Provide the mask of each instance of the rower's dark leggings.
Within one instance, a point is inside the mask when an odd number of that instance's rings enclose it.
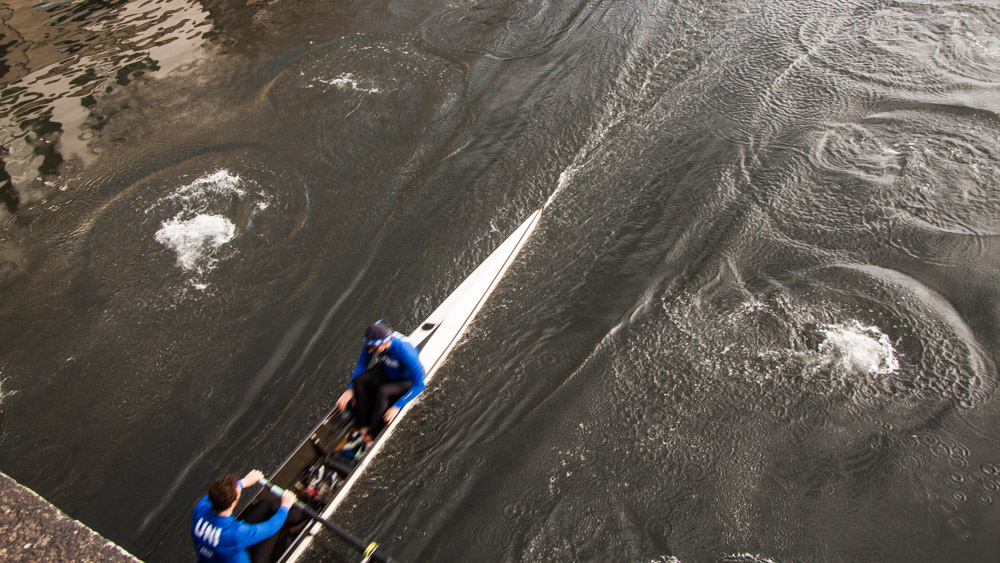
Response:
[[[284,550],[289,539],[289,529],[308,519],[297,506],[292,506],[285,522],[276,534],[248,547],[251,563],[269,563],[277,559],[281,554],[277,549]],[[280,506],[280,501],[278,497],[265,495],[264,498],[258,500],[247,509],[246,513],[241,519],[248,523],[260,523],[265,521],[275,514]]]
[[[388,408],[407,392],[412,385],[412,381],[391,381],[386,374],[382,365],[380,364],[357,376],[353,381],[355,403],[355,411],[359,425],[369,428],[369,435],[374,437],[382,430],[384,423],[382,418]]]

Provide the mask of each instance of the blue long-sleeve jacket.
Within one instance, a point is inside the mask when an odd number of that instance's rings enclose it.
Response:
[[[396,381],[408,380],[412,382],[410,389],[392,406],[401,409],[421,392],[425,387],[424,377],[425,375],[424,368],[420,361],[417,349],[406,339],[398,333],[393,333],[391,343],[387,350],[381,356],[381,361],[388,379]],[[349,388],[353,388],[353,379],[368,369],[372,359],[372,355],[365,346],[361,353],[351,378]]]
[[[258,524],[249,524],[230,516],[220,516],[213,511],[211,502],[206,494],[197,504],[193,512],[191,533],[200,562],[244,563],[250,563],[250,558],[246,548],[275,534],[284,523],[289,513],[287,507],[280,507],[274,515],[266,521]]]

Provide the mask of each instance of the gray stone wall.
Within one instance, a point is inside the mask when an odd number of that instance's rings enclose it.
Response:
[[[71,518],[37,494],[0,471],[0,562],[15,562],[63,561],[70,562],[134,562],[139,561],[120,547],[101,536],[80,522]]]

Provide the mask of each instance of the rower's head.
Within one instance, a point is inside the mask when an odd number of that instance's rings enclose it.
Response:
[[[212,503],[213,512],[220,513],[230,508],[234,507],[240,496],[240,490],[237,485],[239,480],[235,475],[230,474],[226,474],[215,479],[210,486],[208,493],[209,499]]]
[[[364,344],[371,353],[379,353],[388,348],[391,342],[391,337],[392,331],[384,324],[382,320],[379,320],[369,326],[365,332]]]

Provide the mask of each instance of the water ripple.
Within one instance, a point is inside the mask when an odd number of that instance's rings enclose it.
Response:
[[[878,12],[867,27],[867,38],[876,49],[896,63],[896,77],[884,76],[885,71],[873,69],[869,75],[898,87],[899,69],[928,67],[933,63],[933,69],[951,80],[966,81],[979,84],[1000,84],[1000,12],[994,7],[962,5],[942,6],[913,5],[891,7]]]
[[[88,258],[87,279],[97,295],[106,298],[131,293],[134,299],[130,308],[173,308],[186,299],[200,299],[199,294],[216,295],[212,289],[216,283],[239,285],[240,292],[227,288],[222,294],[228,299],[252,298],[255,288],[261,289],[281,280],[292,281],[301,274],[302,266],[291,251],[308,216],[308,192],[295,170],[261,166],[268,160],[250,150],[225,156],[226,168],[219,168],[217,155],[196,157],[139,180],[92,216],[82,251]],[[223,241],[215,239],[218,229],[207,232],[193,230],[200,226],[217,226],[233,233]],[[139,242],[122,248],[118,242],[125,237]],[[149,286],[141,280],[156,276],[161,283]]]
[[[448,61],[427,52],[418,45],[403,38],[362,34],[341,39],[314,49],[277,74],[268,86],[266,96],[269,103],[282,113],[306,113],[320,119],[346,119],[359,113],[358,107],[362,101],[391,112],[392,119],[408,121],[422,117],[422,108],[443,96],[442,90],[455,85],[451,82],[457,77],[458,68]]]
[[[323,152],[323,158],[348,174],[389,168],[393,157],[407,158],[401,147],[411,147],[429,131],[422,129],[453,114],[454,104],[464,89],[463,70],[456,65],[426,50],[424,46],[400,37],[362,34],[341,39],[313,50],[277,74],[267,87],[266,98],[269,104],[284,115],[307,119]],[[358,179],[344,176],[345,183]]]
[[[815,62],[833,73],[841,73],[864,85],[909,90],[915,92],[946,92],[959,83],[981,85],[995,85],[1000,77],[1000,13],[992,7],[957,4],[942,6],[928,4],[895,2],[880,6],[860,8],[839,17],[827,15],[807,21],[799,31],[799,39],[804,48],[813,52]]]
[[[966,263],[984,253],[988,238],[1000,234],[1000,144],[994,127],[978,113],[966,109],[932,105],[875,113],[860,121],[828,124],[825,130],[818,131],[808,157],[813,169],[801,172],[772,202],[771,222],[794,239],[813,242],[824,248],[845,248],[875,251],[888,246],[900,249],[904,254],[947,264]],[[929,253],[928,237],[948,237],[948,253]]]
[[[537,0],[530,2],[505,3],[477,0],[464,0],[460,2],[449,2],[441,9],[426,19],[422,25],[422,36],[434,45],[451,50],[488,54],[501,59],[508,59],[538,55],[550,49],[571,27],[574,20],[586,6],[585,2],[554,0]]]
[[[203,35],[212,29],[209,14],[197,3],[184,0],[144,0],[135,2],[104,3],[42,2],[17,12],[17,17],[0,17],[0,35],[21,38],[0,52],[0,68],[11,67],[0,79],[0,137],[2,168],[9,177],[10,186],[0,185],[0,215],[44,199],[55,192],[51,182],[67,161],[89,162],[96,155],[89,145],[110,117],[109,113],[97,114],[94,109],[100,99],[128,86],[172,74],[189,72],[208,52]],[[55,49],[46,49],[49,35],[61,38]]]

